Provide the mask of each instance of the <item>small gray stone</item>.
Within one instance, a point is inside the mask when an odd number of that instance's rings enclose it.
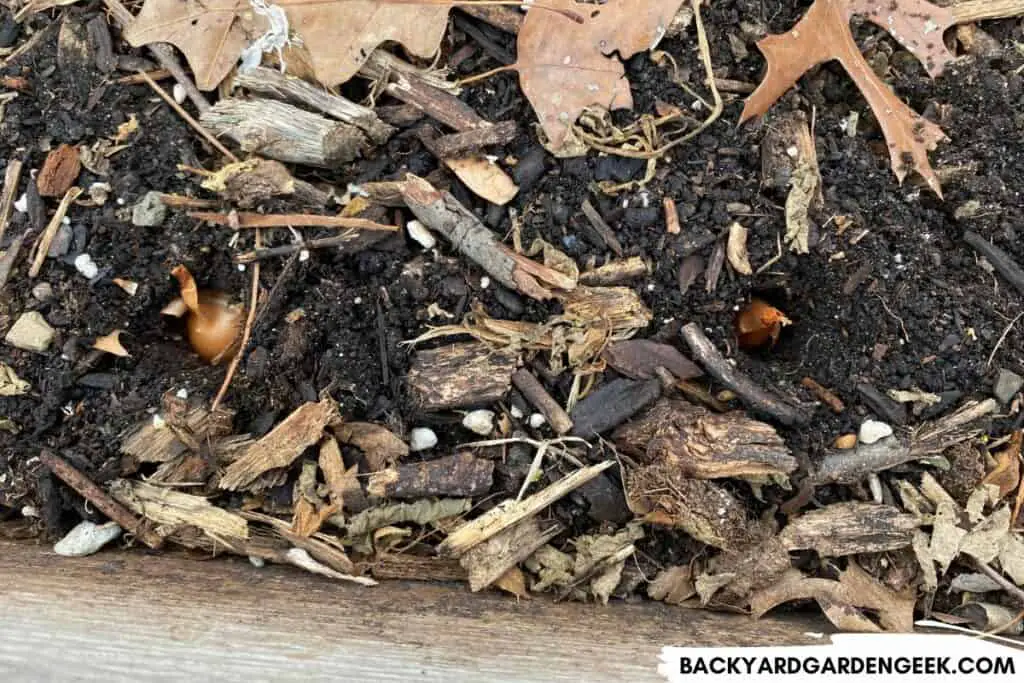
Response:
[[[866,445],[870,445],[890,436],[894,433],[891,426],[886,423],[869,419],[863,422],[860,428],[858,436],[858,441]]]
[[[167,209],[160,197],[160,192],[150,191],[145,194],[133,207],[132,212],[132,224],[139,227],[156,227],[161,225],[165,220],[167,213]]]
[[[993,392],[994,396],[1003,404],[1007,404],[1011,402],[1016,393],[1024,386],[1024,378],[1014,372],[1004,369],[1000,369],[995,382]]]
[[[48,258],[58,258],[67,254],[71,246],[73,235],[73,230],[69,224],[63,223],[58,228],[56,233],[50,244],[47,254]]]
[[[414,452],[425,450],[432,448],[437,444],[438,440],[436,434],[432,429],[424,427],[418,427],[411,430],[409,440],[409,449]]]
[[[5,342],[19,349],[40,353],[45,352],[52,342],[56,331],[50,326],[39,312],[31,311],[22,314],[8,332],[5,337]]]
[[[47,282],[41,282],[34,286],[31,292],[33,297],[40,302],[45,302],[52,298],[54,294],[52,286]]]

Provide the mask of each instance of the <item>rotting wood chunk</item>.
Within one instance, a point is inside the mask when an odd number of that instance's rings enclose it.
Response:
[[[705,479],[730,477],[741,478],[791,474],[797,467],[797,462],[773,427],[736,411],[724,414],[717,414],[683,400],[663,398],[632,421],[618,428],[613,435],[613,441],[623,452],[636,458],[645,465],[655,465],[678,470],[684,476]]]
[[[421,463],[405,464],[378,472],[370,477],[367,491],[374,496],[401,499],[414,499],[432,496],[471,497],[483,495],[490,491],[493,479],[494,461],[474,457],[471,453],[466,452]]]
[[[413,359],[407,378],[408,395],[414,409],[423,412],[430,412],[491,404],[503,398],[511,388],[511,378],[519,363],[519,354],[508,350],[493,350],[480,342],[444,346],[436,349],[418,351]]]

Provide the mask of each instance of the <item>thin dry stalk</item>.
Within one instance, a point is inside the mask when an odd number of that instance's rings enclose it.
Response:
[[[307,227],[327,227],[394,232],[398,230],[397,226],[382,224],[365,219],[342,216],[327,216],[312,214],[263,214],[248,212],[219,213],[215,212],[191,212],[189,216],[212,224],[228,226],[235,229],[244,228]]]
[[[13,159],[8,162],[6,170],[2,196],[0,199],[0,243],[2,243],[13,206],[14,200],[17,190],[23,165],[22,161],[17,159]]]
[[[137,72],[142,79],[170,106],[179,114],[179,116],[224,156],[233,162],[238,162],[239,159],[187,112],[160,86],[146,73],[141,70]]]
[[[37,242],[32,264],[28,272],[30,278],[37,277],[42,268],[51,244],[71,204],[81,193],[82,189],[76,186],[68,189],[57,208],[54,215]]]
[[[226,393],[237,370],[239,364],[244,354],[250,338],[255,320],[259,293],[260,262],[256,261],[252,267],[252,280],[249,307],[238,351],[232,359],[227,369],[225,377],[220,388],[211,405],[211,412],[216,412]],[[258,228],[255,233],[255,248],[259,249],[262,245],[262,237],[261,232]]]

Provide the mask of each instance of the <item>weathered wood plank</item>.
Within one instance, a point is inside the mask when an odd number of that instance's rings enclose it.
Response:
[[[744,617],[689,611],[656,603],[601,607],[536,599],[519,601],[494,593],[471,594],[462,586],[392,582],[370,589],[336,583],[283,567],[254,568],[243,560],[198,561],[169,553],[105,552],[89,558],[57,558],[47,547],[0,541],[0,612],[4,617],[4,637],[0,639],[0,670],[5,680],[155,681],[186,680],[415,680],[598,681],[657,681],[657,653],[662,645],[747,645],[819,643],[803,634],[826,629],[820,619],[752,621]]]

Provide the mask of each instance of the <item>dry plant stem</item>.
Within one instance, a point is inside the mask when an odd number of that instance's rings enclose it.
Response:
[[[132,74],[115,79],[113,83],[124,85],[133,85],[144,84],[146,81],[137,74]],[[159,68],[145,73],[154,81],[158,81],[173,77],[171,73],[167,69]]]
[[[478,151],[484,146],[503,144],[513,141],[518,131],[515,121],[504,121],[465,132],[452,134],[436,138],[429,141],[428,149],[441,159],[447,159],[466,152],[473,152]]]
[[[71,204],[82,192],[81,188],[71,187],[66,192],[49,223],[37,243],[31,267],[28,272],[30,278],[37,277],[45,261],[51,243]]]
[[[138,71],[139,76],[173,109],[181,116],[183,120],[197,132],[225,157],[233,162],[239,162],[238,158],[224,146],[174,100],[168,93],[143,71]]]
[[[394,232],[398,230],[397,226],[387,225],[361,218],[338,216],[324,216],[312,214],[262,214],[251,212],[220,213],[216,212],[190,212],[189,216],[212,224],[231,227],[236,229],[290,227],[330,227],[388,232]]]
[[[23,164],[21,160],[15,159],[11,159],[7,164],[2,195],[0,199],[0,244],[2,244],[13,206],[19,183]]]
[[[334,95],[299,78],[282,73],[275,69],[258,67],[238,74],[234,77],[234,85],[255,92],[302,103],[339,120],[353,125],[364,131],[373,143],[380,144],[386,142],[395,131],[393,127],[383,122],[372,109],[352,102],[343,97]]]
[[[792,405],[780,398],[773,396],[740,372],[723,357],[701,330],[697,323],[689,323],[682,329],[681,334],[696,360],[719,382],[736,393],[748,407],[768,415],[788,426],[797,426],[805,424],[809,421],[810,415],[802,409]]]
[[[81,472],[59,456],[47,450],[43,450],[38,458],[59,478],[81,495],[101,512],[128,532],[132,533],[151,549],[158,549],[163,545],[163,539],[153,532],[142,528],[143,522],[110,496]]]
[[[200,113],[209,108],[210,104],[200,92],[181,66],[171,46],[164,43],[156,43],[149,46],[150,51],[154,54],[158,62],[166,71],[170,73],[185,90],[186,94]],[[105,5],[123,30],[134,21],[134,17],[128,9],[118,0],[103,0]]]
[[[966,231],[963,240],[982,256],[986,258],[1000,275],[1016,288],[1019,292],[1024,293],[1024,271],[1010,255],[975,232]]]
[[[257,260],[252,267],[252,276],[249,307],[238,350],[230,362],[224,379],[220,388],[211,405],[211,412],[215,412],[226,394],[234,375],[245,352],[251,335],[256,314],[259,292],[260,264]],[[261,232],[258,228],[255,233],[255,248],[259,249],[262,245],[262,237]]]
[[[512,377],[512,382],[525,398],[543,414],[554,431],[560,435],[567,433],[572,429],[573,423],[570,417],[554,398],[549,394],[531,372],[525,369],[519,369]]]
[[[958,2],[949,6],[950,10],[958,23],[968,23],[983,20],[1016,17],[1024,14],[1024,0],[967,0]]]
[[[598,235],[605,243],[618,257],[622,257],[624,253],[624,249],[611,228],[588,199],[585,199],[581,207],[585,217]]]
[[[985,563],[978,561],[974,561],[976,568],[1002,587],[1008,593],[1012,599],[1020,605],[1024,607],[1024,590],[1017,586],[1011,581]]]
[[[6,283],[25,241],[29,235],[31,231],[26,231],[13,239],[5,252],[0,258],[0,290],[1,292]]]

